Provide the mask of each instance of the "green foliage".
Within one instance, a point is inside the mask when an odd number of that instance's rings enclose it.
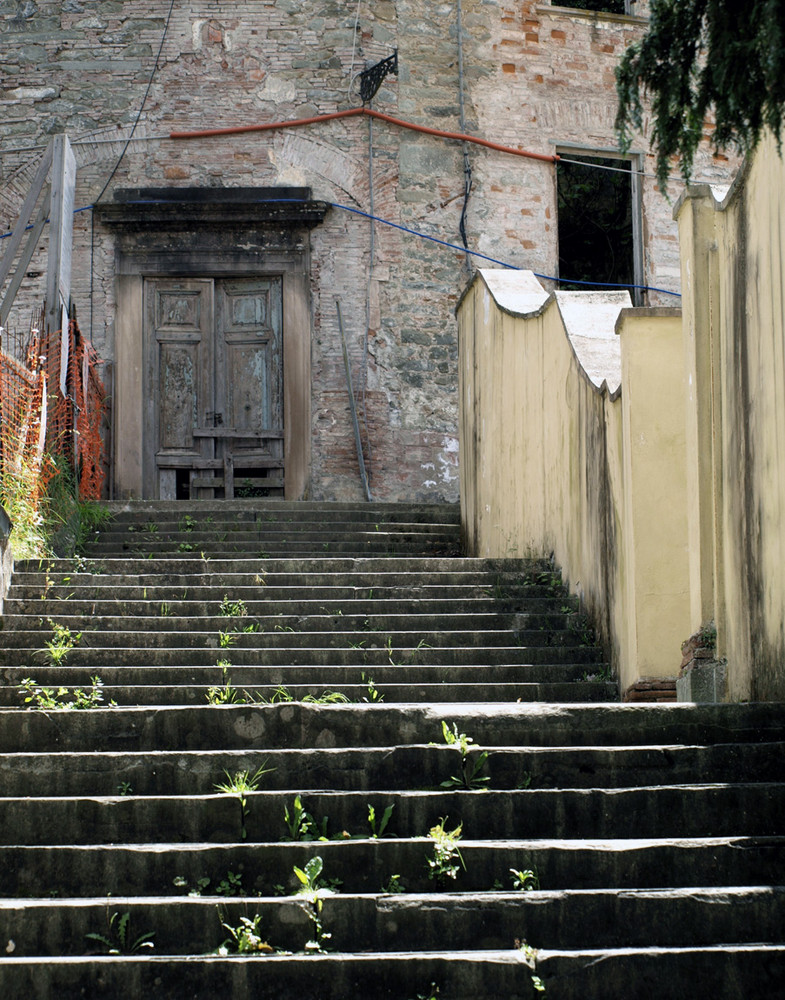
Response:
[[[429,878],[441,885],[445,884],[448,880],[455,880],[461,868],[465,869],[464,861],[457,846],[462,834],[462,824],[458,824],[452,831],[448,831],[445,826],[447,817],[442,817],[436,825],[429,830],[429,836],[433,843],[433,856],[426,859]]]
[[[629,149],[634,131],[642,128],[644,116],[643,95],[648,96],[653,110],[652,141],[657,151],[657,177],[662,190],[666,189],[671,156],[679,156],[685,180],[690,176],[697,147],[706,132],[705,119],[713,112],[715,124],[711,138],[715,151],[732,146],[745,153],[754,148],[766,126],[779,138],[785,104],[785,0],[751,0],[743,5],[731,0],[650,0],[650,26],[645,36],[628,49],[616,70],[618,105],[616,129],[622,149]]]
[[[305,951],[311,953],[324,953],[326,943],[332,936],[324,930],[322,919],[323,896],[334,891],[320,878],[323,868],[323,861],[321,857],[315,856],[308,861],[303,870],[296,866],[292,869],[301,886],[297,894],[307,897],[306,913],[314,925],[314,937],[305,943]]]
[[[459,776],[451,776],[440,784],[442,788],[462,787],[468,789],[478,789],[489,782],[489,776],[479,776],[489,757],[489,751],[484,751],[474,758],[471,754],[470,745],[474,743],[472,738],[463,733],[458,733],[457,724],[453,723],[452,730],[443,719],[441,724],[444,740],[447,745],[455,747],[458,751],[461,759]]]
[[[317,822],[313,815],[305,809],[299,794],[295,796],[291,811],[285,805],[284,821],[289,832],[288,839],[294,841],[311,841],[318,840],[327,841],[327,833],[328,817],[323,817],[321,823]]]
[[[274,954],[275,949],[262,939],[260,932],[261,916],[256,913],[253,918],[241,916],[239,925],[233,926],[222,919],[221,926],[231,934],[218,949],[218,954],[225,955],[230,953],[245,954]]]
[[[107,934],[92,932],[85,935],[88,940],[95,941],[106,949],[106,953],[114,955],[124,954],[129,955],[137,952],[144,948],[153,949],[154,945],[152,939],[156,932],[147,932],[134,937],[130,930],[130,911],[121,915],[115,911],[108,922],[108,930]]]
[[[242,885],[242,874],[227,871],[226,875],[220,880],[216,888],[216,894],[229,897],[246,895]]]
[[[42,655],[50,665],[59,666],[63,664],[71,650],[78,645],[82,637],[82,632],[73,634],[68,627],[55,622],[51,619],[47,619],[52,630],[52,638],[45,641],[45,649],[37,650],[37,653]]]
[[[540,886],[539,878],[536,869],[517,870],[511,867],[510,871],[513,877],[513,888],[520,891],[530,891],[539,890]]]
[[[217,783],[213,786],[218,791],[237,798],[240,807],[241,821],[241,839],[247,839],[246,822],[250,811],[247,804],[247,797],[250,792],[257,790],[263,775],[271,772],[275,768],[265,768],[266,759],[252,775],[248,769],[238,771],[231,775],[227,770],[223,771],[228,781],[221,783]]]
[[[189,889],[187,895],[190,897],[200,897],[210,884],[210,878],[206,876],[198,878],[193,886],[190,885],[187,879],[182,876],[175,876],[173,883],[176,887]]]
[[[221,667],[222,675],[222,682],[220,686],[211,686],[208,690],[206,696],[207,701],[210,705],[231,704],[240,702],[244,703],[249,700],[247,696],[244,692],[240,692],[231,686],[231,679],[228,672],[231,665],[229,661],[223,659],[218,661],[217,666]]]
[[[382,837],[388,824],[395,807],[395,803],[389,803],[385,809],[382,817],[377,826],[376,815],[374,807],[370,804],[368,806],[368,820],[371,830],[373,839],[377,839]]]
[[[363,702],[372,703],[380,703],[384,701],[384,696],[375,685],[372,677],[363,671],[361,674],[361,678],[367,689],[367,695],[362,698]]]
[[[25,678],[20,681],[20,686],[27,695],[24,699],[24,704],[28,704],[32,708],[45,711],[54,710],[86,710],[103,707],[103,695],[101,678],[97,675],[91,677],[91,689],[75,688],[71,690],[65,687],[60,687],[56,689],[39,686],[33,678]],[[114,707],[114,702],[110,702],[110,707]]]
[[[401,881],[402,877],[400,874],[392,874],[389,878],[386,884],[382,888],[382,892],[393,894],[398,894],[406,891],[405,887]]]
[[[246,604],[243,600],[239,599],[235,601],[231,601],[225,594],[220,606],[220,614],[225,617],[246,617],[248,613]]]

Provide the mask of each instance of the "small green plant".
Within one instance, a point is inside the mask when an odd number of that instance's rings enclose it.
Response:
[[[389,803],[385,809],[382,817],[377,826],[376,814],[374,808],[370,803],[368,806],[368,821],[370,826],[373,839],[378,839],[382,837],[391,817],[395,807],[395,803]]]
[[[540,886],[540,881],[536,869],[517,870],[513,868],[509,869],[513,877],[513,888],[520,891],[530,891],[539,890]]]
[[[323,705],[339,703],[348,703],[350,699],[340,692],[325,692],[320,696],[309,694],[305,695],[302,699],[303,703],[311,703],[319,705]]]
[[[451,776],[440,784],[442,788],[462,787],[468,789],[477,789],[487,784],[490,780],[489,776],[479,776],[489,757],[489,751],[482,751],[477,757],[472,757],[471,746],[475,741],[464,733],[458,733],[457,724],[453,723],[452,730],[443,719],[441,724],[444,741],[449,746],[455,747],[460,755],[460,774]]]
[[[367,695],[362,698],[363,702],[372,703],[379,703],[384,701],[384,695],[376,687],[372,677],[364,672],[361,673],[361,678],[367,689]]]
[[[600,665],[595,671],[583,671],[581,680],[589,682],[611,682],[613,679],[612,667],[608,664]]]
[[[260,932],[261,916],[256,913],[253,918],[241,916],[239,925],[235,927],[221,919],[221,926],[231,934],[218,949],[218,955],[227,955],[231,952],[239,954],[271,954],[276,951],[268,942],[262,939]]]
[[[228,897],[241,896],[245,895],[242,884],[242,874],[227,871],[226,875],[220,880],[216,888],[216,894]]]
[[[427,858],[428,876],[439,884],[445,884],[448,879],[455,880],[461,868],[465,869],[464,861],[457,846],[462,834],[462,824],[458,824],[452,831],[448,831],[445,826],[447,817],[441,817],[439,822],[430,829],[428,834],[433,843],[433,856]]]
[[[217,664],[221,669],[222,673],[222,683],[218,686],[211,686],[208,690],[206,696],[207,702],[212,705],[229,704],[248,701],[247,696],[231,686],[231,679],[228,672],[231,665],[229,661],[225,660],[219,660]]]
[[[183,541],[179,543],[178,548],[179,552],[190,552],[195,550],[195,545],[191,543]]]
[[[223,771],[228,781],[215,784],[215,790],[234,797],[238,800],[240,811],[241,839],[247,839],[246,822],[250,811],[247,804],[247,795],[258,788],[263,775],[271,772],[275,768],[265,768],[266,759],[252,776],[249,770],[236,771],[234,775],[230,775],[228,771]]]
[[[144,523],[142,527],[142,531],[149,533],[157,533],[159,530],[159,525],[153,521],[149,521]]]
[[[535,990],[539,992],[545,993],[546,988],[542,978],[533,973],[536,968],[537,954],[537,950],[529,945],[524,941],[517,939],[515,941],[515,947],[520,950],[526,963],[532,971],[531,981]]]
[[[64,663],[72,649],[78,645],[82,637],[82,633],[72,633],[69,627],[55,622],[50,618],[48,622],[52,630],[52,638],[45,641],[45,649],[37,650],[38,654],[42,654],[50,665],[59,666]]]
[[[246,617],[248,614],[247,607],[244,601],[240,599],[232,602],[225,594],[220,606],[220,615],[226,617]]]
[[[386,884],[382,886],[382,892],[393,894],[405,893],[406,889],[401,880],[402,876],[399,874],[392,874],[389,878]]]
[[[144,948],[153,950],[154,946],[152,939],[156,932],[147,932],[134,937],[130,930],[131,912],[126,912],[121,915],[116,911],[108,921],[108,930],[107,934],[92,932],[85,935],[86,938],[103,946],[108,954],[118,955],[123,954],[134,954]]]
[[[219,631],[219,646],[222,648],[227,648],[235,645],[237,638],[236,633]]]
[[[179,888],[184,888],[188,889],[188,897],[201,897],[202,893],[207,889],[211,881],[209,877],[205,876],[198,878],[193,886],[190,886],[189,881],[182,876],[176,876],[173,880],[173,884]]]
[[[197,521],[193,516],[186,514],[180,520],[178,524],[178,528],[181,532],[188,533],[192,532],[197,527]]]
[[[117,791],[120,796],[129,796],[133,794],[133,789],[130,782],[124,781],[120,781],[117,787]]]
[[[91,677],[91,689],[75,688],[71,690],[65,687],[60,687],[56,689],[39,686],[33,678],[25,678],[20,681],[20,686],[27,695],[24,699],[24,704],[28,704],[32,708],[45,711],[52,710],[86,710],[103,707],[103,694],[101,678],[98,675]],[[114,707],[115,703],[110,701],[110,707]],[[70,694],[72,700],[68,700]]]
[[[317,822],[313,815],[304,808],[300,794],[294,800],[291,813],[288,806],[285,806],[284,821],[289,833],[288,839],[294,841],[311,841],[318,840],[327,841],[327,833],[328,817],[323,817],[321,823]]]
[[[437,1000],[440,991],[438,986],[433,981],[425,992],[417,994],[416,1000]]]
[[[160,606],[160,617],[167,617],[171,616],[171,607],[168,602],[163,601]]]
[[[260,703],[271,704],[294,701],[294,696],[284,685],[280,685],[275,688],[269,698],[260,695],[259,698]]]
[[[311,953],[324,953],[326,943],[332,936],[324,930],[322,919],[323,896],[331,894],[333,890],[326,885],[320,878],[323,868],[323,861],[321,857],[315,856],[308,861],[303,869],[296,866],[292,869],[300,884],[298,895],[307,897],[306,912],[314,925],[314,936],[305,945],[305,951]]]

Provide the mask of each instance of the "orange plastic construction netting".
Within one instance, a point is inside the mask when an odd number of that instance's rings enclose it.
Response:
[[[48,484],[64,463],[73,470],[79,500],[101,499],[105,474],[105,454],[103,435],[106,405],[106,393],[98,371],[99,359],[91,344],[83,337],[76,321],[72,319],[65,339],[58,330],[46,336],[33,327],[26,346],[11,352],[0,348],[0,475],[24,478],[32,502],[44,495]]]

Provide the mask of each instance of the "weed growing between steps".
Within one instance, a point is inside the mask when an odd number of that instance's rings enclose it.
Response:
[[[102,679],[97,675],[91,677],[91,689],[60,687],[56,689],[40,686],[31,678],[21,679],[20,686],[27,695],[23,702],[31,708],[43,711],[60,710],[86,710],[105,707],[116,707],[116,702],[110,701],[108,705],[103,703]]]
[[[82,633],[72,633],[69,627],[55,622],[49,617],[48,622],[52,630],[52,638],[45,641],[45,648],[37,650],[36,654],[44,658],[47,663],[54,666],[59,666],[63,665],[72,649],[79,645],[82,638]]]
[[[121,915],[116,911],[108,920],[108,930],[105,934],[93,932],[84,935],[88,940],[93,941],[102,946],[104,954],[115,955],[131,955],[139,952],[143,949],[154,949],[152,938],[156,935],[154,931],[146,932],[134,937],[131,932],[130,927],[131,914],[127,911]]]
[[[479,776],[489,757],[489,751],[483,751],[474,760],[471,756],[470,746],[475,741],[464,733],[459,733],[455,722],[451,730],[446,721],[442,720],[441,725],[445,743],[456,748],[460,755],[460,776],[453,775],[441,783],[441,788],[464,788],[468,790],[479,789],[486,785],[490,780],[490,776]]]
[[[228,771],[224,771],[227,781],[223,783],[218,783],[214,786],[217,791],[234,797],[238,800],[240,811],[240,833],[243,840],[247,839],[246,823],[249,812],[247,801],[248,793],[257,790],[264,774],[272,772],[275,768],[265,768],[266,760],[252,776],[249,770],[237,771],[234,775],[230,775]]]
[[[458,847],[458,843],[462,835],[462,824],[458,824],[452,831],[448,831],[445,826],[448,817],[443,817],[428,831],[433,845],[433,856],[426,858],[429,878],[435,880],[438,885],[443,887],[450,880],[456,880],[461,869],[466,870],[465,863]]]

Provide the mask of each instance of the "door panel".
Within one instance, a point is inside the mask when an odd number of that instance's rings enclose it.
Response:
[[[159,498],[233,496],[235,474],[240,495],[277,495],[283,490],[283,402],[281,282],[279,278],[251,279],[156,279],[145,282],[145,439],[144,444],[145,496]]]

